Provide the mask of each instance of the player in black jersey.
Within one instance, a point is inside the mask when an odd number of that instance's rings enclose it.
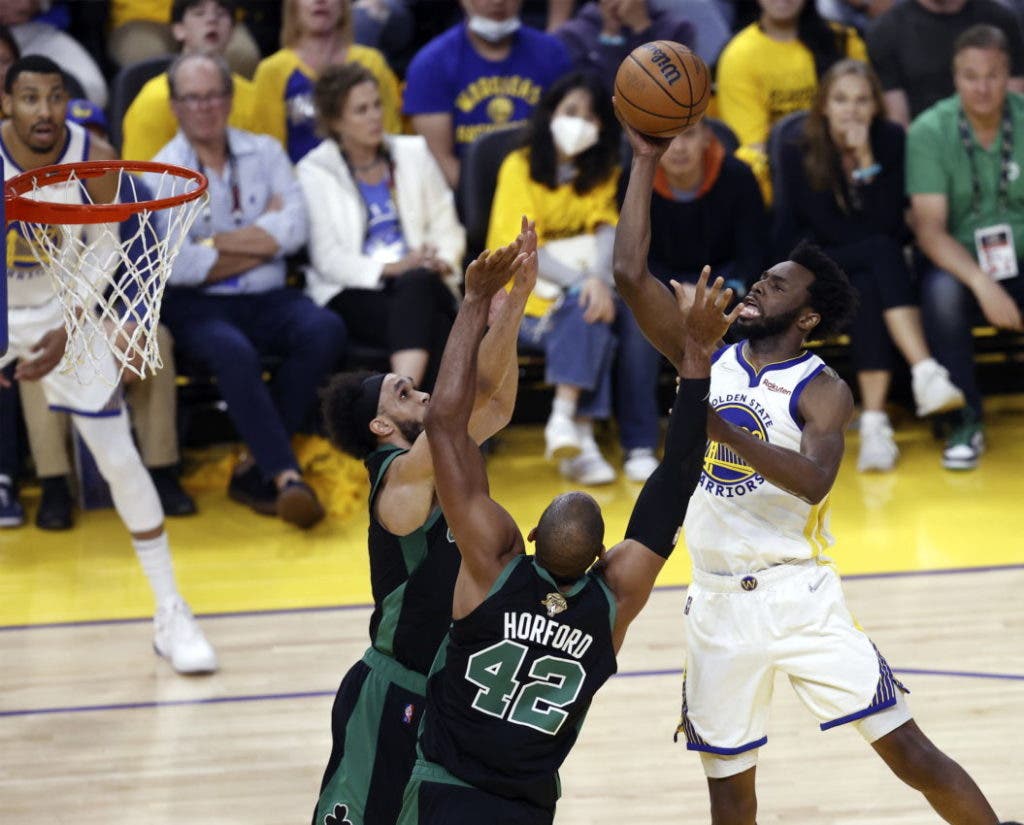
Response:
[[[491,296],[503,286],[503,272],[473,264],[466,273],[466,296],[449,337],[425,423],[434,465],[436,491],[462,557],[453,599],[453,623],[428,679],[427,707],[420,733],[420,756],[406,790],[400,825],[541,825],[552,821],[559,792],[558,770],[573,745],[593,695],[616,669],[616,656],[629,625],[645,603],[676,538],[690,496],[698,480],[705,444],[710,362],[713,347],[738,312],[723,314],[732,290],[722,290],[722,278],[708,289],[706,274],[698,285],[694,304],[677,328],[687,331],[686,356],[677,366],[682,382],[670,419],[664,459],[641,491],[623,541],[604,554],[602,512],[593,498],[579,491],[559,496],[549,505],[528,538],[536,543],[536,555],[524,555],[524,539],[509,513],[490,498],[485,466],[469,432],[480,341]]]
[[[332,713],[333,745],[314,816],[314,825],[393,825],[399,813],[403,790],[414,764],[416,735],[425,700],[426,675],[450,624],[452,596],[460,558],[435,496],[431,456],[422,429],[429,396],[416,390],[408,378],[393,374],[363,373],[337,375],[324,394],[325,419],[335,445],[366,463],[371,482],[368,544],[374,607],[370,623],[371,646],[345,676],[339,688]],[[490,330],[480,345],[480,367],[470,425],[474,440],[479,443],[502,428],[510,419],[517,388],[516,340],[525,302],[535,283],[537,268],[518,266],[511,290],[492,301]],[[524,220],[523,231],[516,241],[475,264],[508,280],[518,253],[535,249],[536,234]]]

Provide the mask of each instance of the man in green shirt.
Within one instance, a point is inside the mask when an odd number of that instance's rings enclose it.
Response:
[[[1008,91],[1010,56],[1006,36],[994,26],[976,25],[966,30],[955,42],[953,62],[955,94],[924,111],[911,125],[907,141],[907,192],[911,199],[913,225],[918,244],[930,261],[921,281],[922,313],[928,339],[936,358],[948,369],[953,382],[964,390],[968,403],[944,448],[943,465],[950,469],[974,469],[984,446],[981,396],[974,376],[972,325],[985,323],[1002,329],[1021,330],[1024,301],[1024,278],[1020,277],[1024,239],[1024,96]]]

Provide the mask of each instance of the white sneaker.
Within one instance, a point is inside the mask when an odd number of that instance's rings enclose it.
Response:
[[[613,482],[616,477],[615,471],[602,455],[595,441],[591,438],[584,441],[579,455],[574,458],[562,460],[559,465],[561,474],[567,478],[577,483],[589,486],[603,485]]]
[[[646,481],[658,466],[658,461],[652,448],[634,448],[627,452],[623,467],[627,478],[632,481],[642,483]]]
[[[861,415],[859,430],[860,434],[860,448],[858,462],[858,472],[888,472],[894,468],[899,451],[894,439],[894,434],[887,417],[883,414],[875,415],[867,413]]]
[[[154,618],[154,648],[158,654],[168,660],[177,673],[187,674],[215,672],[218,667],[216,654],[197,624],[187,604],[179,597],[175,596],[167,599],[160,605]]]
[[[549,460],[558,460],[574,458],[581,453],[581,443],[575,422],[569,417],[563,414],[552,412],[545,427],[545,457]]]
[[[912,378],[912,390],[916,404],[918,417],[923,417],[964,407],[966,402],[962,391],[952,383],[947,370],[931,358],[915,367]]]

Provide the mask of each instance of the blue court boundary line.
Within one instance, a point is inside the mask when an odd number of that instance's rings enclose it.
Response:
[[[65,706],[21,709],[0,711],[0,718],[79,713],[163,708],[168,707],[211,705],[334,697],[336,690],[320,690],[265,694],[238,695],[188,699],[132,702],[95,705]],[[909,668],[893,668],[893,673],[926,676],[939,676],[1024,682],[1024,674],[990,673]],[[642,678],[664,676],[682,676],[682,668],[665,669],[626,671],[617,673],[611,678]]]
[[[1009,571],[1024,569],[1024,563],[971,567],[943,568],[928,570],[897,571],[841,575],[842,581],[951,575]],[[374,608],[372,603],[329,605],[289,608],[273,608],[261,610],[235,611],[196,614],[197,618],[208,620],[235,618],[361,610]],[[46,629],[135,624],[152,621],[152,616],[7,625],[0,625],[0,632]],[[689,584],[655,586],[654,590],[668,592],[686,590]]]

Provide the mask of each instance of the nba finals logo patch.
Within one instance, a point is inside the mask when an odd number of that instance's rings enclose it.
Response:
[[[567,601],[561,593],[553,592],[548,594],[540,603],[546,608],[548,617],[552,617],[566,610],[567,608]]]
[[[340,803],[335,805],[333,811],[325,815],[322,825],[352,825],[351,821],[348,817],[348,806]]]
[[[727,445],[709,440],[706,448],[701,485],[707,491],[721,497],[731,498],[753,492],[764,483],[765,479],[758,473],[738,454]],[[767,441],[767,426],[771,425],[770,417],[761,405],[755,401],[750,401],[744,396],[730,396],[712,404],[718,414],[728,422],[741,428],[763,441]]]
[[[413,718],[415,713],[415,709],[414,705],[410,703],[406,705],[403,714],[403,724],[410,725],[412,724]]]

